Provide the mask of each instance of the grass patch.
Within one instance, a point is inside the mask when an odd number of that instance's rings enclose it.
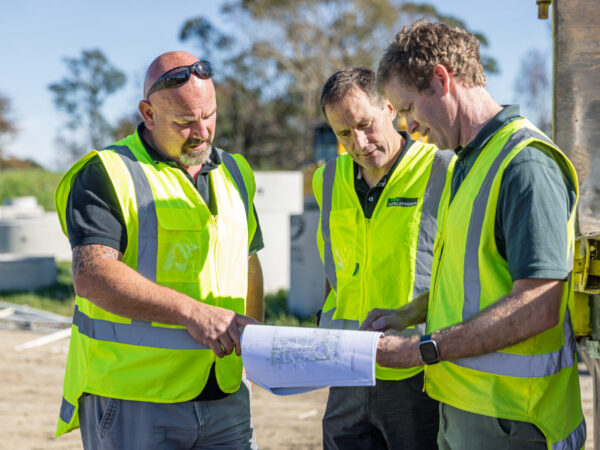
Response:
[[[54,211],[54,192],[62,174],[51,172],[41,169],[12,169],[0,171],[0,204],[8,198],[27,196],[34,196],[42,207],[47,211]]]
[[[265,295],[265,324],[271,325],[286,326],[316,327],[315,319],[311,317],[301,319],[287,310],[287,291],[281,290],[275,294]]]

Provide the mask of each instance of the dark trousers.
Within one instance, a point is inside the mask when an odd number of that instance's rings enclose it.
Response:
[[[323,421],[323,445],[325,449],[416,449],[420,450],[437,449],[437,438],[439,423],[439,411],[438,402],[428,397],[423,391],[423,371],[415,376],[404,380],[394,381],[378,380],[375,387],[349,387],[331,388]]]

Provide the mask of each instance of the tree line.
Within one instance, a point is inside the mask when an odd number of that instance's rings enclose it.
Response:
[[[384,49],[401,26],[421,18],[461,27],[475,34],[481,43],[482,60],[488,75],[497,73],[499,69],[495,59],[484,52],[489,43],[483,33],[467,29],[466,24],[458,18],[442,14],[431,5],[397,0],[377,0],[366,2],[359,0],[302,0],[291,2],[284,0],[237,0],[225,4],[220,11],[224,23],[235,24],[235,33],[229,32],[203,16],[193,17],[182,24],[179,34],[180,41],[193,43],[202,58],[211,60],[215,68],[214,79],[217,93],[218,113],[216,144],[230,152],[244,154],[255,169],[297,169],[310,159],[315,125],[321,120],[318,104],[321,87],[333,72],[346,66],[357,65],[374,68]],[[69,74],[49,86],[55,106],[65,117],[64,127],[58,132],[57,141],[63,154],[67,150],[73,161],[92,148],[101,148],[133,131],[140,119],[135,106],[114,123],[110,123],[101,111],[104,102],[126,84],[126,74],[112,64],[100,49],[83,50],[79,56],[63,59]],[[16,130],[6,118],[7,99],[0,96],[0,137],[14,134]],[[521,83],[521,89],[531,89],[527,83]]]

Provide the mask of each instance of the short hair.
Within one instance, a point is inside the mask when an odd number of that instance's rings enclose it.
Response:
[[[345,98],[352,89],[357,88],[366,94],[371,103],[377,105],[383,105],[383,98],[376,88],[376,74],[374,70],[364,67],[347,67],[334,73],[326,82],[323,87],[320,98],[320,105],[323,116],[327,119],[325,107],[337,103]]]
[[[479,52],[479,42],[475,36],[460,28],[440,23],[432,23],[425,21],[417,21],[411,25],[403,27],[396,35],[393,41],[387,48],[379,64],[377,75],[377,85],[380,89],[394,77],[398,77],[401,82],[405,83],[410,87],[416,87],[419,92],[427,91],[430,85],[434,67],[439,64],[443,65],[453,76],[459,79],[468,87],[485,87],[486,79]]]

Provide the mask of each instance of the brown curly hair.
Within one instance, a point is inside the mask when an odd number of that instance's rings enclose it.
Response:
[[[440,63],[455,77],[459,79],[468,87],[485,87],[486,79],[479,55],[479,41],[471,34],[460,28],[440,23],[432,23],[425,21],[417,21],[411,25],[403,27],[396,35],[393,41],[387,48],[379,64],[377,75],[377,87],[383,87],[393,76],[398,76],[400,81],[410,86],[416,87],[420,93],[428,90],[433,73],[433,67]]]

